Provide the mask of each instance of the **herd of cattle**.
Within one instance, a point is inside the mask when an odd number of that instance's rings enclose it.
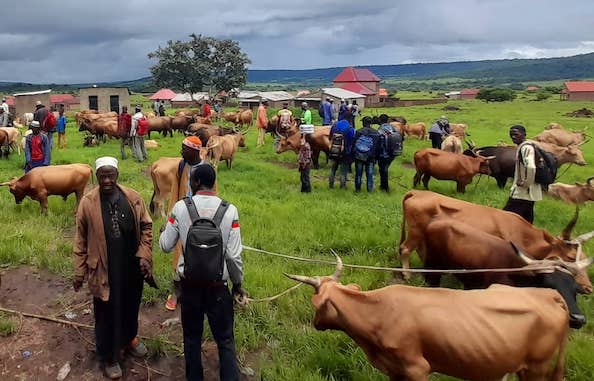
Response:
[[[456,199],[426,190],[412,190],[405,194],[402,203],[403,218],[398,249],[405,277],[410,278],[410,255],[416,250],[425,269],[522,269],[517,272],[481,272],[456,275],[465,288],[474,291],[395,286],[364,292],[356,285],[340,285],[339,280],[343,264],[338,257],[336,272],[330,277],[288,276],[315,287],[312,302],[316,310],[313,324],[318,330],[333,329],[345,331],[364,351],[373,365],[394,380],[426,380],[431,371],[471,380],[497,380],[508,374],[517,374],[521,380],[563,379],[569,328],[581,328],[587,322],[576,301],[577,293],[589,294],[594,290],[585,268],[593,262],[582,251],[583,244],[594,236],[594,231],[570,237],[579,215],[578,205],[594,199],[593,176],[582,185],[553,184],[550,188],[550,194],[577,205],[575,214],[558,237],[527,222],[516,214]],[[442,150],[422,149],[414,153],[415,186],[422,181],[427,188],[430,177],[456,181],[461,193],[477,173],[494,176],[501,187],[513,176],[516,146],[475,147],[471,142],[468,150],[461,152],[460,146],[466,135],[466,125],[454,127],[452,137]],[[238,147],[244,146],[246,130],[240,131],[237,126],[250,126],[253,117],[250,110],[249,121],[247,113],[226,113],[220,117],[234,124],[233,128],[213,125],[211,119],[184,113],[171,117],[150,117],[151,131],[169,134],[174,129],[200,136],[204,143],[203,158],[215,163],[225,159],[230,167]],[[78,204],[92,175],[92,168],[86,164],[70,164],[35,168],[23,176],[0,184],[9,188],[18,205],[27,196],[40,202],[42,212],[47,212],[47,198],[51,195],[67,196],[74,192]],[[580,146],[584,143],[585,134],[572,132],[556,127],[542,132],[534,138],[542,147],[555,155],[560,165],[567,163],[586,165]],[[150,171],[154,189],[149,208],[154,215],[163,216],[165,202],[176,179],[179,157],[162,157],[151,164]],[[78,113],[75,118],[81,130],[118,137],[116,114]],[[298,151],[300,134],[297,124],[280,133],[273,117],[266,131],[279,138],[276,152]],[[320,151],[328,153],[330,127],[319,127],[308,136],[317,166]],[[395,119],[392,124],[406,135],[426,139],[424,123],[411,124]],[[0,128],[0,145],[17,143],[19,136]],[[441,273],[424,273],[428,286],[440,287]],[[551,374],[549,366],[556,352],[558,360]]]

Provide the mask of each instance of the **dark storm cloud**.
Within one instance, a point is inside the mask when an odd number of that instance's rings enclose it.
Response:
[[[12,2],[10,17],[4,17],[0,31],[0,80],[67,83],[125,80],[148,76],[152,62],[146,55],[171,40],[186,39],[190,33],[236,39],[252,61],[252,68],[280,68],[291,69],[370,64],[386,64],[506,58],[531,58],[570,55],[594,51],[594,7],[590,0],[576,0],[570,3],[546,0],[451,0],[415,1],[409,0],[347,1],[304,0],[297,2],[283,2],[275,0],[247,1],[224,0],[199,2],[187,0],[152,2],[139,0],[88,2],[65,0],[49,5],[43,0]]]

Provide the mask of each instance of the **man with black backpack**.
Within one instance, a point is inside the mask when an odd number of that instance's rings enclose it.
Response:
[[[330,140],[331,144],[328,156],[329,159],[333,161],[330,171],[329,178],[329,186],[332,190],[334,186],[336,171],[340,165],[340,184],[341,189],[346,189],[347,174],[352,160],[352,146],[355,134],[354,130],[347,120],[343,119],[333,125],[330,131]]]
[[[386,192],[389,192],[389,186],[388,175],[389,167],[396,156],[401,155],[403,146],[402,141],[403,143],[402,135],[393,126],[388,123],[389,117],[385,114],[381,114],[379,117],[380,126],[378,130],[380,137],[380,146],[378,152],[378,163],[380,179],[380,189]]]
[[[161,249],[166,252],[171,251],[180,239],[184,254],[179,258],[177,271],[181,279],[181,316],[184,339],[184,351],[187,380],[203,380],[203,370],[201,360],[201,345],[204,315],[207,315],[210,328],[218,348],[221,380],[239,380],[239,372],[236,357],[233,329],[234,314],[233,307],[233,297],[246,302],[247,292],[240,286],[243,280],[242,247],[238,216],[238,212],[235,206],[220,199],[212,189],[216,180],[216,172],[210,164],[206,163],[195,167],[191,175],[191,188],[195,195],[177,202],[174,207],[159,241]],[[233,284],[232,297],[228,287],[229,278]]]
[[[536,168],[536,150],[535,143],[526,139],[526,131],[523,125],[515,125],[510,128],[510,136],[513,142],[518,145],[514,175],[514,180],[510,190],[510,195],[506,205],[503,209],[515,213],[519,215],[529,222],[533,224],[534,216],[534,202],[542,200],[542,189],[541,184],[535,182]]]
[[[371,127],[372,122],[372,118],[366,115],[362,120],[363,127],[356,131],[354,147],[355,171],[355,192],[361,192],[362,177],[363,169],[365,169],[367,184],[367,191],[372,193],[374,184],[373,177],[375,160],[376,160],[379,143],[379,132]]]

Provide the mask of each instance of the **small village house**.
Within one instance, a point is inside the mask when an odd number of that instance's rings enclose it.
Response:
[[[171,100],[175,98],[176,94],[176,93],[169,89],[164,88],[159,90],[155,93],[149,98],[151,101],[163,101],[165,107],[171,107]]]
[[[54,110],[59,110],[59,107],[63,107],[67,111],[72,109],[76,109],[80,107],[80,102],[79,98],[75,97],[71,94],[50,94],[50,107]]]
[[[468,89],[464,89],[460,90],[459,98],[462,99],[476,99],[476,98],[480,91],[480,89],[476,88],[472,88]]]
[[[126,106],[130,111],[130,93],[128,87],[102,87],[92,86],[94,87],[82,88],[79,89],[80,105],[80,110],[96,110],[103,113],[112,111],[117,113],[121,112],[121,107]]]
[[[561,100],[576,101],[594,101],[594,81],[567,81],[564,83],[564,87],[561,92]]]
[[[40,101],[41,103],[49,108],[50,106],[50,96],[51,88],[46,90],[29,92],[18,93],[14,94],[15,117],[23,118],[23,113],[31,113],[35,112],[35,106],[37,101]]]
[[[380,79],[368,69],[360,68],[346,67],[333,81],[334,87],[341,88],[348,91],[365,96],[365,103],[369,105],[374,105],[379,103],[380,94]]]

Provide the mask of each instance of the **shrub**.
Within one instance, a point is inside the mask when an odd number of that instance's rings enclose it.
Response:
[[[481,89],[477,95],[477,99],[483,100],[487,102],[494,102],[511,101],[517,97],[514,91],[510,89],[492,88],[494,89]]]

